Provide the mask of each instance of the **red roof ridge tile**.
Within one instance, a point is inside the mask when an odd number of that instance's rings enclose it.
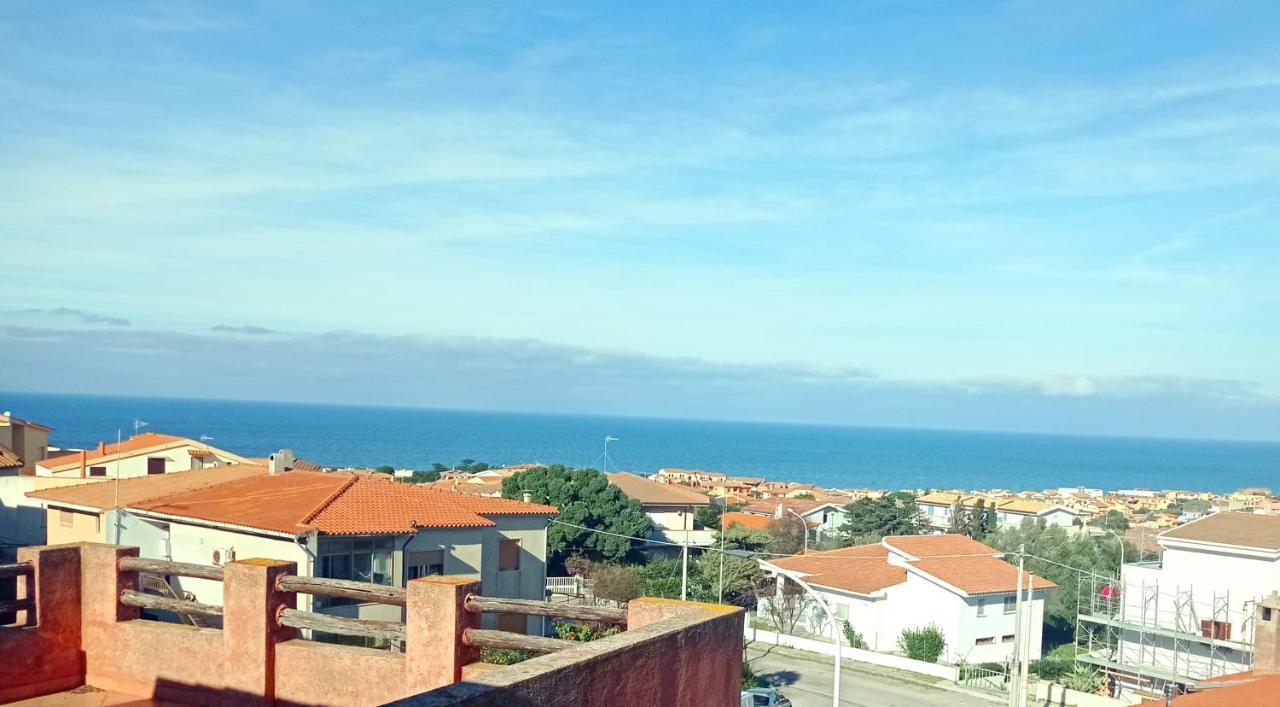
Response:
[[[305,526],[309,526],[314,519],[330,505],[344,494],[360,477],[353,474],[348,479],[300,520],[299,525]],[[285,472],[288,473],[298,473],[296,472]]]

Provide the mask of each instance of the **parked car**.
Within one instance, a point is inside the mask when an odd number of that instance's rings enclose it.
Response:
[[[741,707],[790,707],[792,703],[777,690],[773,688],[752,688],[741,693]]]

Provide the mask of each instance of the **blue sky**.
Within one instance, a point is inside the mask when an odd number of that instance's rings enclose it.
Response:
[[[839,3],[787,8],[773,3],[400,4],[210,3],[7,4],[0,12],[0,248],[9,263],[0,326],[9,389],[186,395],[1102,433],[1280,439],[1280,7],[1273,3]]]

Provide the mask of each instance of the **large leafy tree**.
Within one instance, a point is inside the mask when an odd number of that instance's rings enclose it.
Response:
[[[632,553],[637,543],[628,537],[644,538],[652,531],[652,524],[637,502],[622,494],[617,487],[610,485],[605,475],[593,469],[582,468],[572,469],[559,464],[523,471],[503,480],[502,493],[505,498],[520,499],[527,492],[532,494],[533,501],[555,505],[561,513],[547,530],[548,564],[559,565],[571,554],[582,554],[600,559],[620,561]]]
[[[879,498],[861,498],[845,507],[846,519],[840,530],[843,545],[853,545],[870,542],[876,542],[888,535],[918,535],[926,529],[926,523],[915,502],[915,495],[909,492],[902,491],[888,494]]]

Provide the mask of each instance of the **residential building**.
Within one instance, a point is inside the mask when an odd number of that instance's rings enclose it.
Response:
[[[961,535],[927,535],[923,536],[891,536],[878,543],[824,551],[761,562],[762,569],[779,577],[799,577],[831,607],[837,621],[846,621],[862,636],[870,650],[885,652],[897,651],[897,641],[903,630],[934,625],[945,635],[947,646],[940,660],[950,663],[1006,662],[1014,653],[1018,569],[1001,558],[1000,551]],[[1044,605],[1048,592],[1057,587],[1049,580],[1024,572],[1023,588],[1030,587],[1030,601],[1024,601],[1023,628],[1029,632],[1031,656],[1040,656]],[[831,635],[830,618],[816,601],[801,619],[804,629],[820,635]]]
[[[489,596],[542,599],[545,585],[546,527],[555,507],[517,501],[442,493],[377,475],[273,470],[263,466],[237,465],[163,477],[144,477],[35,493],[59,519],[50,521],[51,539],[103,539],[139,547],[143,557],[216,565],[238,558],[257,557],[297,562],[300,574],[400,586],[416,577],[445,574],[478,578]],[[313,608],[337,615],[379,620],[401,620],[401,608],[382,604],[351,605],[343,600],[328,600]],[[204,603],[221,604],[222,584],[215,581],[183,577],[177,587]],[[516,617],[501,625],[509,630],[540,630],[541,620]],[[63,525],[63,512],[71,513],[70,525]]]
[[[674,468],[662,468],[654,475],[653,480],[666,484],[677,484],[701,489],[705,492],[719,484],[723,484],[727,478],[726,474],[720,472]]]
[[[1280,517],[1221,511],[1162,532],[1156,538],[1163,551],[1161,561],[1125,564],[1119,584],[1104,577],[1087,577],[1081,588],[1082,603],[1077,639],[1082,651],[1079,658],[1111,673],[1117,696],[1162,694],[1167,684],[1182,690],[1195,687],[1203,681],[1248,670],[1254,662],[1255,608],[1260,600],[1280,587]]]
[[[196,440],[165,434],[149,432],[133,436],[118,443],[108,444],[100,441],[96,449],[69,453],[42,460],[36,466],[36,474],[42,476],[92,478],[123,478],[185,471],[232,463],[247,463],[247,459]]]
[[[944,532],[951,529],[952,516],[957,508],[970,512],[976,510],[980,500],[984,509],[995,509],[997,528],[1018,527],[1026,520],[1038,521],[1043,520],[1047,525],[1069,528],[1082,522],[1087,514],[1063,505],[1021,498],[1001,498],[967,494],[959,492],[934,492],[917,497],[916,503],[931,528]]]
[[[706,547],[714,543],[715,531],[704,527],[696,519],[696,509],[710,505],[711,501],[707,495],[695,489],[678,484],[664,484],[627,472],[615,472],[606,474],[610,483],[630,498],[639,502],[643,510],[653,522],[654,528],[650,536],[651,540],[663,543]]]
[[[0,414],[0,475],[23,474],[29,475],[34,473],[35,465],[47,457],[48,447],[48,435],[53,429],[39,423],[15,417],[8,410]]]
[[[726,531],[736,527],[748,530],[767,530],[773,520],[772,516],[753,514],[737,511],[729,511],[721,514],[720,523],[721,528]]]
[[[823,500],[810,500],[781,497],[775,497],[750,503],[741,510],[745,513],[779,519],[786,517],[794,517],[798,515],[809,527],[812,538],[816,541],[836,536],[847,518],[844,504]]]

